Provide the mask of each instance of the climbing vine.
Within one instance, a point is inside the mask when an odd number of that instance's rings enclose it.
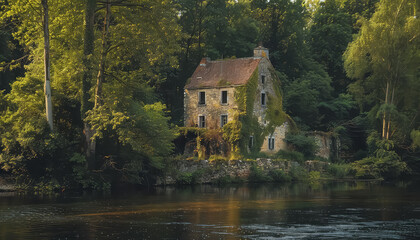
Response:
[[[196,142],[196,148],[195,152],[199,159],[212,154],[220,154],[221,152],[216,150],[221,142],[227,143],[230,149],[226,149],[230,156],[230,159],[239,159],[259,152],[263,144],[264,140],[267,136],[275,131],[276,127],[280,126],[286,121],[290,122],[293,129],[293,122],[287,114],[282,109],[283,106],[280,79],[274,70],[271,66],[269,69],[271,74],[272,84],[274,94],[268,95],[267,107],[265,113],[266,126],[260,123],[254,113],[254,105],[260,93],[258,89],[259,77],[259,68],[255,69],[250,78],[246,84],[235,88],[234,98],[238,108],[231,109],[229,114],[234,118],[224,125],[222,131],[208,130],[207,131],[199,128],[185,128],[180,132],[184,131],[183,135],[187,135],[187,132],[195,132]],[[250,136],[253,136],[252,143],[250,147]],[[224,138],[220,139],[216,135]]]
[[[282,108],[282,96],[280,88],[280,80],[277,76],[274,69],[270,69],[275,95],[268,98],[267,108],[265,117],[268,123],[266,126],[260,124],[257,117],[253,113],[255,100],[259,94],[258,90],[259,69],[257,68],[251,76],[247,84],[240,86],[235,89],[235,100],[238,106],[233,120],[224,126],[223,130],[224,138],[232,145],[230,153],[236,156],[247,155],[259,152],[266,136],[274,131],[276,127],[280,126],[289,118]],[[253,143],[251,147],[249,146],[250,136],[253,136]]]

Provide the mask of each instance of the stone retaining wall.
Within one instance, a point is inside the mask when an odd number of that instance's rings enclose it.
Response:
[[[221,178],[229,176],[232,178],[247,179],[250,173],[250,169],[253,164],[256,164],[259,168],[265,172],[276,169],[288,172],[291,168],[301,166],[298,162],[283,160],[275,160],[263,158],[259,158],[253,161],[233,160],[230,161],[226,160],[217,160],[213,161],[203,160],[196,161],[192,160],[179,160],[173,162],[172,170],[172,174],[167,174],[167,176],[162,179],[158,179],[157,185],[170,184],[176,184],[177,175],[188,173],[199,173],[200,177],[199,183],[209,183],[214,182]],[[317,171],[321,172],[325,171],[329,163],[313,160],[315,161],[306,161],[303,166],[303,167],[309,171]]]

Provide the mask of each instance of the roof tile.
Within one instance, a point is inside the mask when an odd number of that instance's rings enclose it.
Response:
[[[260,62],[261,58],[249,57],[251,58],[246,58],[232,59],[217,61],[211,61],[207,59],[203,59],[200,63],[193,74],[190,80],[185,87],[185,89],[189,89],[210,88],[226,86],[238,85],[242,85],[247,83],[252,74],[255,70]]]

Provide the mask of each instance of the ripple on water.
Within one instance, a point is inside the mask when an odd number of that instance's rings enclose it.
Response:
[[[326,226],[322,225],[298,224],[290,225],[275,225],[255,224],[243,226],[241,227],[244,232],[249,232],[249,233],[241,236],[245,238],[260,239],[268,239],[272,238],[281,239],[350,239],[354,238],[363,239],[417,239],[417,237],[420,233],[420,219],[409,219],[411,220],[396,221],[350,222],[346,224],[330,225]]]

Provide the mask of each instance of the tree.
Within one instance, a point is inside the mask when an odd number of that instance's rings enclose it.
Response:
[[[310,30],[308,34],[311,51],[315,60],[324,66],[329,75],[332,79],[332,85],[334,86],[336,95],[345,92],[347,86],[350,82],[345,74],[342,56],[348,44],[352,39],[352,29],[351,16],[342,9],[336,0],[327,0],[321,3],[315,14]]]
[[[86,112],[92,109],[93,105],[90,101],[90,90],[92,86],[93,64],[94,45],[95,39],[94,32],[95,12],[97,4],[97,0],[87,0],[85,6],[85,19],[83,49],[83,68],[82,86],[81,113],[81,117],[83,120],[86,116]],[[90,125],[84,120],[83,134],[84,132],[84,149],[85,155],[88,161],[88,168],[93,170],[94,166],[95,149],[96,145],[92,138],[94,133],[93,133]]]
[[[177,66],[176,56],[179,51],[179,29],[176,22],[177,14],[170,1],[151,0],[147,1],[116,1],[102,2],[97,9],[91,1],[89,7],[85,1],[60,1],[49,5],[50,55],[50,69],[54,94],[54,110],[55,124],[54,134],[50,132],[42,110],[46,108],[42,103],[43,53],[42,8],[38,1],[12,1],[5,12],[5,18],[13,18],[16,30],[13,34],[28,51],[31,62],[26,67],[26,75],[14,82],[10,93],[1,96],[2,112],[0,119],[2,125],[0,134],[2,141],[0,159],[1,167],[18,175],[41,181],[54,178],[61,183],[68,181],[84,181],[83,186],[95,187],[91,179],[102,173],[102,179],[116,178],[130,175],[132,181],[140,181],[139,177],[146,171],[158,171],[162,166],[163,159],[171,152],[174,133],[168,124],[165,108],[158,100],[155,89],[167,79],[166,70]],[[97,139],[99,152],[96,159],[95,172],[78,169],[73,172],[74,167],[87,162],[80,153],[83,124],[88,123],[93,137]],[[100,97],[95,108],[93,93],[97,87],[93,82],[93,72],[101,73],[102,91],[94,93]],[[101,38],[101,27],[104,23],[108,25],[108,36]],[[107,15],[106,5],[112,6]],[[7,109],[3,110],[3,104],[7,105]],[[99,44],[103,39],[106,45]],[[105,57],[101,58],[101,49]]]
[[[362,109],[368,108],[373,116],[381,117],[381,137],[387,139],[399,136],[402,144],[408,137],[410,132],[418,123],[418,115],[420,109],[419,100],[419,92],[420,50],[420,21],[416,16],[416,0],[399,0],[397,1],[380,1],[377,10],[370,20],[361,20],[362,25],[359,35],[348,47],[344,55],[345,59],[345,68],[348,76],[357,81],[350,85],[350,89]]]
[[[309,15],[301,0],[294,1],[284,0],[277,0],[269,1],[255,0],[251,2],[253,17],[261,23],[261,34],[260,39],[265,47],[270,50],[270,60],[275,68],[279,71],[284,72],[291,80],[299,77],[303,74],[302,71],[306,68],[307,48],[304,43],[304,32],[308,19]]]
[[[53,131],[53,119],[52,106],[51,95],[50,72],[50,62],[49,58],[50,54],[49,28],[48,5],[48,1],[46,0],[41,0],[41,4],[43,9],[43,21],[44,55],[44,70],[45,74],[44,91],[45,96],[46,116],[47,120],[50,127],[50,130]]]

